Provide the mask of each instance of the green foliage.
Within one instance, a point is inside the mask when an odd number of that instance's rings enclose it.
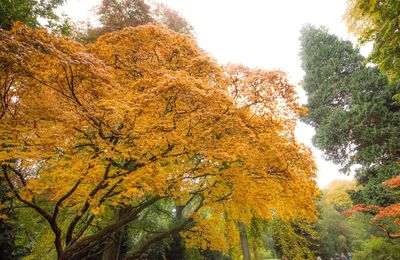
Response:
[[[333,205],[327,204],[322,201],[319,206],[320,210],[320,215],[319,219],[316,224],[316,229],[320,236],[320,246],[317,254],[325,258],[331,257],[335,255],[335,253],[340,253],[349,251],[351,242],[351,230],[346,218],[340,213],[334,209]]]
[[[62,19],[54,13],[55,9],[63,4],[66,0],[0,0],[0,28],[4,29],[9,30],[15,21],[20,21],[24,23],[28,26],[33,28],[37,28],[42,27],[40,20],[46,20],[48,23],[48,27],[61,33],[68,36],[71,32],[71,24],[70,20],[66,19]]]
[[[396,81],[400,79],[400,53],[399,49],[400,43],[399,29],[400,21],[399,17],[400,9],[400,2],[391,0],[350,0],[346,16],[350,31],[352,31],[358,36],[361,44],[371,41],[374,42],[372,53],[370,55],[370,60],[379,66],[382,71],[387,73],[391,80]]]
[[[389,191],[377,184],[398,174],[398,166],[396,162],[399,158],[400,148],[400,106],[393,103],[392,96],[400,90],[399,84],[389,84],[386,78],[380,74],[376,68],[365,65],[365,60],[349,41],[344,41],[328,33],[326,29],[307,26],[302,30],[301,43],[301,52],[302,66],[305,71],[303,84],[308,96],[309,115],[304,120],[316,128],[316,134],[313,140],[314,144],[325,152],[326,157],[334,162],[343,165],[343,172],[349,172],[352,166],[357,165],[356,176],[359,183],[366,184],[363,190],[352,196],[359,202],[370,203],[371,201],[386,204],[395,201],[390,195]]]
[[[374,238],[363,243],[361,250],[354,253],[354,260],[395,260],[400,259],[400,246],[398,243],[381,238]]]
[[[34,259],[52,259],[56,258],[56,253],[51,244],[48,243],[48,241],[52,241],[54,237],[50,229],[45,222],[36,212],[31,209],[27,208],[22,208],[17,211],[18,227],[17,237],[16,242],[17,246],[21,246],[25,247],[26,255],[23,259],[27,260]]]
[[[15,215],[12,206],[12,201],[7,195],[10,191],[6,182],[4,178],[0,177],[0,256],[5,260],[10,260],[17,259],[20,255],[23,248],[18,247],[15,242],[16,236],[17,228],[15,224]]]
[[[349,225],[351,231],[350,234],[351,248],[353,252],[360,251],[364,243],[375,235],[380,233],[382,231],[370,221],[371,216],[367,214],[358,213],[354,213],[351,217],[346,219]]]
[[[274,239],[276,245],[282,255],[287,257],[290,259],[314,259],[314,254],[311,248],[315,245],[315,241],[318,236],[316,232],[311,225],[306,223],[300,222],[295,222],[291,223],[280,220],[275,220],[272,225],[272,236]]]

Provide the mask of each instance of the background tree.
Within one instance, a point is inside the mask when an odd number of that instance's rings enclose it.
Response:
[[[362,246],[361,250],[355,252],[353,256],[355,260],[359,260],[366,259],[364,260],[385,259],[398,259],[400,256],[400,247],[397,242],[392,241],[388,241],[382,238],[373,238],[373,239],[366,241]]]
[[[318,241],[319,243],[319,247],[317,251],[317,254],[322,257],[328,259],[334,257],[335,253],[345,253],[351,251],[352,241],[352,229],[347,219],[340,210],[341,207],[338,207],[334,202],[330,200],[325,198],[326,192],[329,194],[331,191],[327,189],[324,193],[319,204],[319,209],[320,215],[318,220],[315,224],[315,228],[320,236]]]
[[[65,35],[71,35],[71,21],[67,18],[61,19],[55,12],[56,8],[65,3],[65,0],[45,0],[47,1],[39,0],[0,0],[0,28],[7,30],[9,30],[14,22],[18,21],[22,22],[28,26],[34,28],[39,28],[45,26]],[[47,24],[41,24],[40,19],[46,20]]]
[[[81,23],[77,25],[75,29],[74,38],[81,42],[86,43],[93,42],[100,36],[106,33],[117,31],[127,27],[135,27],[149,23],[160,23],[172,30],[181,33],[189,35],[193,35],[193,28],[178,12],[168,7],[167,5],[159,3],[155,1],[149,4],[142,0],[103,0],[97,8],[95,13],[99,19],[100,23],[100,26],[94,26],[89,23]]]
[[[380,69],[387,74],[392,81],[396,81],[400,79],[400,56],[399,52],[400,40],[398,30],[400,23],[398,16],[400,12],[400,4],[398,1],[384,0],[372,1],[374,0],[348,0],[348,6],[346,16],[346,20],[350,31],[359,37],[359,41],[362,45],[368,42],[373,42],[373,49],[370,55],[370,59],[373,63],[377,64]]]
[[[373,205],[357,204],[351,209],[346,212],[346,214],[351,215],[356,212],[360,212],[367,213],[374,215],[374,216],[371,220],[379,226],[383,230],[385,235],[389,238],[400,238],[400,204],[398,200],[397,202],[383,207],[377,205]],[[400,176],[387,180],[382,184],[386,185],[395,190],[393,194],[396,198],[400,196],[398,189],[400,186]]]
[[[392,99],[392,95],[399,92],[399,85],[388,81],[374,66],[366,65],[366,61],[353,46],[350,42],[341,40],[330,34],[325,29],[308,26],[303,29],[301,40],[302,46],[301,53],[302,65],[306,73],[303,82],[309,98],[309,115],[305,120],[316,128],[316,135],[313,140],[316,145],[324,151],[327,158],[342,165],[344,172],[355,171],[358,184],[361,184],[360,188],[349,193],[354,204],[362,204],[353,206],[352,211],[362,211],[377,214],[384,208],[393,213],[399,200],[400,195],[381,183],[397,176],[399,169],[398,163],[400,152],[399,142],[400,108]],[[387,229],[394,226],[386,221],[376,222],[374,228],[367,222],[368,218],[357,216],[349,220],[345,220],[331,207],[331,215],[328,219],[342,222],[329,225],[322,223],[322,227],[327,226],[346,227],[346,246],[360,252],[371,245],[375,245],[370,236],[387,236],[387,232],[383,232],[377,228]],[[368,232],[357,231],[361,226]]]
[[[43,30],[33,30],[18,24],[12,31],[0,31],[0,71],[3,85],[0,132],[2,136],[0,154],[2,173],[15,197],[22,204],[34,210],[47,222],[54,240],[54,248],[58,259],[72,259],[97,256],[112,244],[115,235],[128,225],[145,218],[147,211],[158,203],[172,201],[182,208],[182,218],[145,235],[137,233],[131,240],[134,249],[126,255],[126,259],[138,258],[153,245],[179,232],[185,239],[185,246],[225,251],[233,244],[238,243],[237,221],[248,223],[252,218],[271,219],[273,215],[289,220],[297,218],[308,222],[314,218],[314,202],[317,191],[315,183],[315,166],[309,150],[297,142],[294,133],[297,118],[305,112],[298,103],[296,93],[282,72],[276,71],[251,70],[240,66],[233,66],[225,70],[198,49],[192,39],[184,35],[153,26],[142,26],[104,35],[93,44],[84,46],[62,37],[56,37]],[[115,219],[115,209],[127,210]]]
[[[301,39],[301,52],[302,66],[306,73],[303,82],[304,87],[307,92],[309,113],[305,120],[317,129],[313,140],[314,144],[325,152],[325,156],[334,162],[342,165],[345,172],[349,172],[352,166],[358,166],[355,170],[358,183],[364,185],[361,190],[353,193],[352,198],[355,203],[367,203],[382,205],[387,205],[395,202],[396,198],[392,196],[390,190],[380,185],[384,181],[397,175],[399,167],[397,163],[399,158],[400,144],[398,135],[400,123],[400,107],[392,102],[392,96],[399,91],[399,85],[389,84],[384,76],[379,73],[376,68],[365,65],[365,59],[360,55],[358,50],[353,48],[350,42],[341,40],[330,34],[324,29],[308,26],[303,29]]]
[[[153,18],[154,16],[157,21],[159,21],[173,31],[188,35],[192,35],[193,37],[194,32],[193,28],[184,17],[181,16],[177,11],[170,8],[167,5],[160,3],[155,2],[154,5],[155,5],[153,13]]]

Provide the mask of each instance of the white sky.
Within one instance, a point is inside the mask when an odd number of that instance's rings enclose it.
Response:
[[[199,0],[160,0],[178,11],[193,25],[197,40],[201,48],[213,55],[221,63],[239,63],[251,67],[257,67],[265,69],[279,69],[288,73],[290,80],[294,83],[300,82],[304,74],[301,69],[298,55],[300,30],[304,24],[322,25],[327,27],[329,31],[345,39],[351,39],[342,18],[346,8],[346,0]],[[312,147],[313,152],[319,169],[318,174],[318,185],[322,188],[334,179],[352,179],[338,172],[340,167],[323,159],[322,152]],[[91,19],[93,15],[89,11],[101,0],[67,0],[67,4],[61,9],[75,21]],[[308,146],[312,146],[311,139],[315,132],[313,128],[300,122],[296,133],[297,137]],[[306,101],[303,93],[301,100]],[[362,51],[367,54],[368,49]]]

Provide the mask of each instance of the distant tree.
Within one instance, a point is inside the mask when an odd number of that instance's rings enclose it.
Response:
[[[65,35],[69,35],[71,32],[71,24],[69,18],[62,20],[55,12],[56,8],[64,4],[65,0],[0,0],[0,28],[7,30],[9,30],[14,22],[19,21],[32,28],[37,28],[45,26],[41,24],[40,19],[43,19],[47,21],[47,27],[51,28]]]
[[[155,3],[155,10],[153,11],[153,15],[156,20],[159,21],[173,31],[188,35],[193,35],[193,28],[184,17],[181,16],[177,11],[170,8],[166,5],[161,3]]]
[[[369,42],[373,42],[373,49],[369,59],[376,64],[377,64],[380,69],[387,74],[392,81],[396,81],[400,79],[400,39],[399,30],[400,22],[399,18],[400,8],[400,2],[391,0],[349,0],[346,16],[346,20],[350,31],[359,37],[359,42],[362,44]]]
[[[97,38],[106,33],[118,31],[126,27],[135,27],[149,23],[159,23],[163,24],[170,29],[176,32],[189,35],[193,35],[193,28],[178,12],[168,7],[167,5],[154,2],[150,5],[143,0],[102,0],[101,4],[97,7],[95,14],[98,16],[100,22],[100,26],[94,26],[89,23],[78,23],[75,27],[74,38],[83,43],[94,42]]]
[[[318,219],[315,224],[315,228],[320,236],[318,240],[319,244],[317,251],[321,257],[328,259],[337,253],[346,252],[350,250],[352,242],[352,230],[347,218],[338,210],[342,210],[342,198],[339,201],[331,200],[330,197],[335,190],[331,191],[329,187],[324,190],[320,202],[319,200],[318,209],[320,214]],[[343,200],[347,202],[349,198],[347,194],[348,199]],[[346,202],[346,208],[348,206]]]
[[[353,204],[349,194],[350,191],[354,191],[356,189],[356,185],[355,181],[341,180],[333,180],[328,186],[328,187],[323,190],[323,195],[322,199],[324,199],[326,203],[332,205],[337,211],[342,212],[352,207]]]

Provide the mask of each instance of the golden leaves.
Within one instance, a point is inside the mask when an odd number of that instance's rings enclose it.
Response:
[[[222,67],[200,50],[190,38],[155,26],[143,26],[105,35],[93,44],[82,46],[62,37],[58,38],[40,30],[33,30],[17,25],[12,32],[1,31],[0,46],[1,74],[13,79],[12,109],[5,112],[0,125],[0,159],[3,164],[18,159],[18,169],[25,169],[25,177],[30,193],[25,194],[73,211],[79,216],[86,214],[101,217],[107,208],[119,205],[136,205],[148,196],[157,195],[184,203],[194,194],[204,198],[202,214],[197,214],[198,226],[193,229],[199,233],[186,242],[198,242],[203,233],[213,247],[225,250],[224,234],[232,239],[237,219],[247,223],[252,217],[270,219],[274,216],[285,216],[289,218],[311,219],[314,215],[314,199],[317,193],[315,182],[315,166],[309,150],[295,140],[294,127],[301,110],[295,92],[283,73],[249,69],[239,66]]]

